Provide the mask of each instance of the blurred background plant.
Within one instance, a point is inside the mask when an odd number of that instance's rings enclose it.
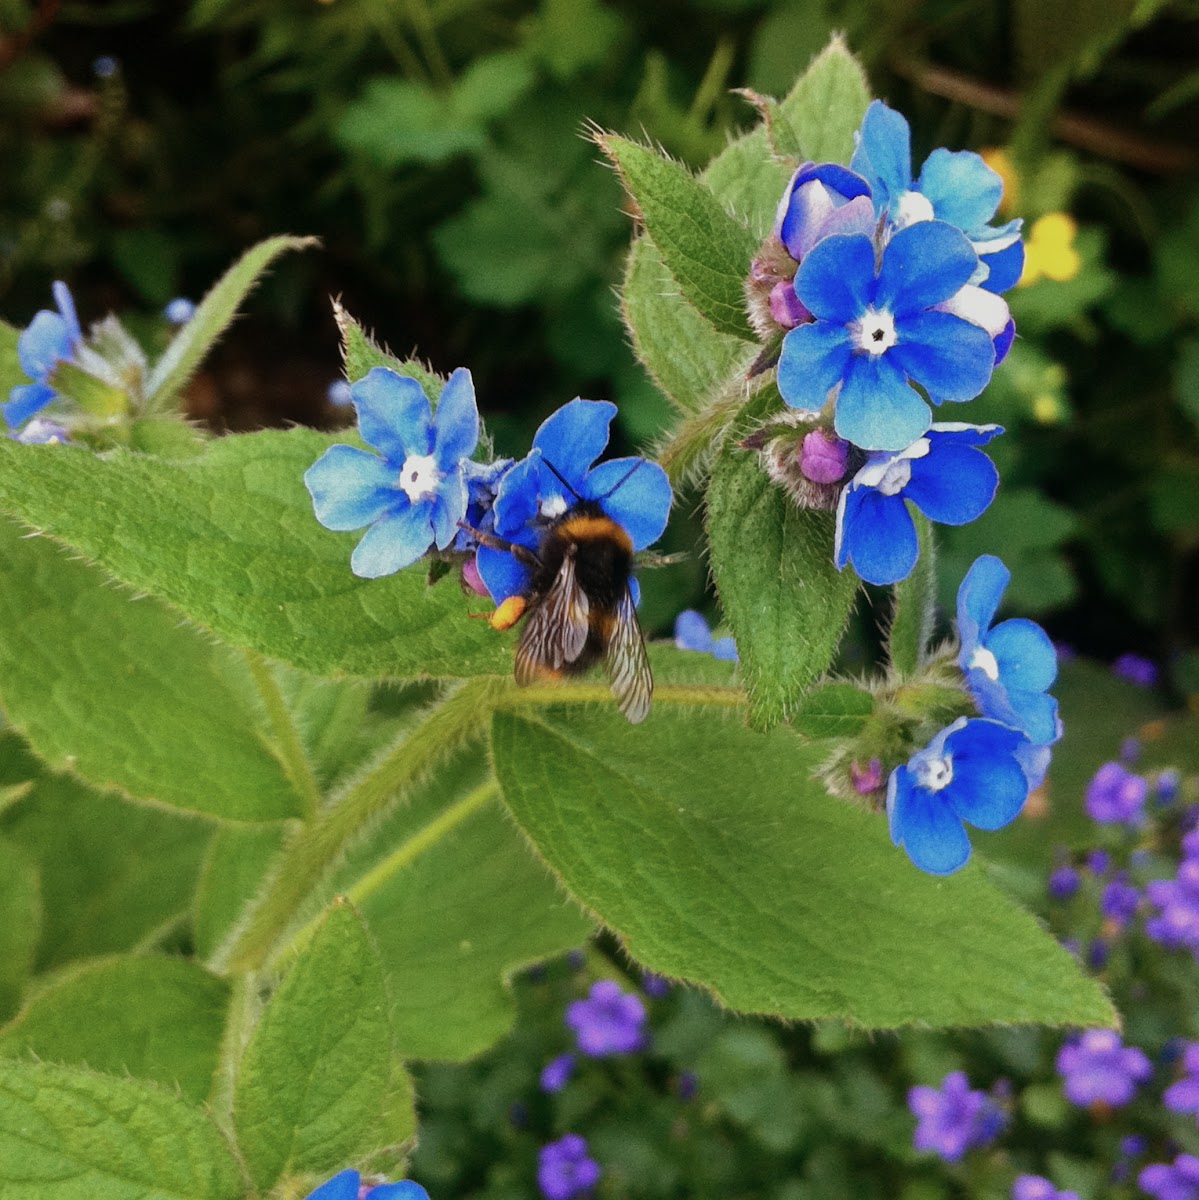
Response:
[[[50,278],[66,278],[85,312],[131,311],[134,332],[153,347],[167,337],[163,308],[172,298],[194,296],[250,241],[281,231],[320,235],[324,252],[285,260],[191,390],[189,411],[223,429],[344,420],[326,396],[338,362],[327,296],[337,294],[400,353],[417,348],[441,369],[470,364],[502,452],[518,449],[541,418],[574,393],[618,400],[624,441],[651,446],[668,410],[626,345],[612,296],[630,231],[617,182],[580,135],[585,120],[654,139],[683,161],[700,165],[753,115],[732,87],[779,93],[833,29],[844,29],[876,88],[912,118],[917,162],[933,144],[988,150],[1009,181],[1008,208],[1029,220],[1030,274],[1012,299],[1022,338],[983,403],[1012,433],[995,445],[1005,488],[985,519],[946,537],[944,580],[956,579],[981,548],[1001,544],[1013,569],[1012,604],[1043,619],[1055,635],[1100,658],[1135,648],[1161,664],[1176,698],[1199,687],[1199,282],[1199,143],[1199,5],[1193,0],[904,0],[665,0],[650,6],[617,0],[197,0],[164,4],[140,0],[6,0],[0,7],[0,144],[7,170],[0,216],[0,307],[20,326],[43,304]],[[651,578],[643,621],[664,633],[674,612],[703,598],[704,567],[696,559]],[[690,545],[686,521],[677,522],[675,549]]]

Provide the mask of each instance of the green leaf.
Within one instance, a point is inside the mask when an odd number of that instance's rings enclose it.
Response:
[[[813,61],[781,104],[780,109],[797,135],[803,160],[848,164],[855,150],[854,135],[859,128],[871,99],[870,89],[861,65],[848,49],[842,37],[834,36],[826,47]]]
[[[32,969],[41,927],[42,913],[39,876],[36,867],[24,850],[6,839],[0,838],[0,1021],[6,1020],[18,1007],[26,980]]]
[[[108,1200],[240,1200],[245,1193],[236,1162],[215,1124],[201,1111],[173,1095],[146,1084],[43,1063],[10,1062],[0,1074],[0,1192],[9,1200]]]
[[[380,1105],[389,1090],[392,1067],[387,995],[378,955],[360,919],[344,902],[328,913],[269,1001],[249,1041],[237,1072],[233,1115],[239,1146],[255,1184],[264,1191],[287,1172],[332,1172],[361,1150],[376,1148],[363,1140],[374,1129]]]
[[[747,322],[743,286],[758,245],[756,237],[733,217],[710,190],[682,167],[654,151],[611,134],[601,134],[595,139],[614,164],[636,204],[648,232],[684,296],[718,332],[749,341],[756,340]]]
[[[186,1098],[200,1104],[208,1096],[217,1062],[229,996],[229,985],[193,962],[178,957],[150,956],[107,960],[69,969],[38,992],[13,1023],[0,1032],[0,1056],[36,1058],[66,1065],[85,1066],[113,1075],[129,1075],[179,1090]]]
[[[893,588],[893,605],[888,632],[888,653],[893,669],[905,675],[914,674],[922,664],[935,628],[937,591],[936,548],[931,523],[921,513],[913,513],[917,532],[919,556],[911,574]]]
[[[0,396],[7,398],[13,387],[25,385],[31,381],[20,366],[18,354],[18,343],[22,331],[5,321],[0,321]]]
[[[807,693],[792,720],[793,728],[805,737],[816,739],[851,737],[862,729],[873,712],[874,700],[870,693],[853,684],[834,681],[815,687]]]
[[[391,983],[396,1044],[402,1056],[461,1061],[482,1052],[511,1029],[516,1012],[506,982],[516,970],[585,942],[593,926],[561,893],[504,814],[487,779],[485,756],[477,744],[422,785],[338,870],[326,890],[346,893],[363,914],[377,943]]]
[[[318,244],[316,238],[277,236],[260,242],[245,252],[203,298],[191,320],[181,327],[150,373],[146,388],[146,400],[157,412],[169,408],[213,346],[233,320],[243,302],[264,273],[279,256],[289,251],[307,249]]]
[[[121,388],[85,370],[71,360],[60,360],[51,371],[47,380],[57,393],[73,402],[82,410],[92,416],[102,418],[120,417],[129,411],[131,403],[128,393]]]
[[[430,589],[420,566],[380,580],[359,580],[349,571],[349,555],[358,534],[333,534],[316,523],[302,474],[336,438],[293,428],[214,440],[202,455],[179,465],[117,450],[102,458],[73,447],[0,444],[0,509],[62,541],[123,582],[172,603],[196,623],[235,643],[316,673],[343,672],[374,677],[463,676],[511,669],[509,642],[482,622],[468,619],[468,603],[452,579]],[[119,537],[114,536],[111,513],[120,512]]]
[[[37,962],[41,970],[81,957],[115,953],[135,947],[181,916],[189,906],[204,848],[212,832],[209,826],[164,810],[134,806],[67,777],[46,774],[36,778],[30,791],[16,806],[0,815],[0,833],[21,847],[36,865],[41,881],[44,917]]]
[[[538,850],[576,897],[608,925],[640,963],[665,975],[701,984],[736,1011],[796,1019],[835,1017],[877,1029],[912,1024],[952,1026],[1007,1022],[1114,1025],[1117,1017],[1103,992],[1037,922],[998,892],[975,866],[943,880],[920,873],[889,840],[885,820],[831,797],[812,778],[823,752],[782,728],[765,735],[746,729],[737,714],[710,708],[657,708],[645,724],[632,730],[610,711],[579,708],[546,710],[537,718],[503,710],[493,717],[492,753],[504,799]]]
[[[132,449],[145,453],[167,458],[190,458],[202,452],[207,441],[199,430],[178,416],[144,417],[130,426],[130,445]]]
[[[416,360],[401,360],[377,344],[335,298],[333,302],[333,312],[341,337],[344,372],[348,381],[355,382],[362,379],[375,367],[383,367],[401,375],[416,379],[432,403],[437,403],[445,380]]]
[[[197,955],[209,959],[232,929],[243,910],[258,892],[273,859],[279,851],[283,835],[283,825],[231,826],[221,827],[213,836],[200,873],[193,910],[193,928]]]
[[[777,723],[796,707],[805,691],[829,668],[848,620],[859,583],[852,571],[838,572],[833,563],[834,520],[831,513],[799,509],[786,493],[767,478],[755,455],[728,444],[715,464],[707,497],[709,538],[713,574],[724,611],[735,635],[750,696],[752,721],[765,728]]]
[[[225,677],[225,652],[150,598],[134,602],[95,569],[71,559],[47,539],[22,537],[11,521],[0,521],[0,699],[12,725],[26,735],[39,755],[54,769],[70,770],[100,788],[117,787],[129,796],[229,819],[261,821],[299,813],[299,801],[280,764],[256,734],[254,712]]]

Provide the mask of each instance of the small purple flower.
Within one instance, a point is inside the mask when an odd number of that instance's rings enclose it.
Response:
[[[851,762],[849,770],[852,784],[856,793],[860,795],[869,795],[881,790],[884,782],[882,760],[874,756],[864,766],[856,761]]]
[[[539,1188],[546,1200],[570,1200],[591,1190],[601,1178],[601,1170],[597,1162],[590,1158],[586,1141],[579,1135],[571,1133],[554,1142],[546,1145],[539,1150],[537,1175]]]
[[[1087,858],[1087,867],[1095,876],[1101,876],[1107,873],[1111,865],[1110,854],[1105,850],[1097,849],[1090,852]]]
[[[197,305],[188,297],[176,297],[167,303],[163,310],[163,315],[167,322],[176,326],[182,326],[191,321],[195,314]]]
[[[803,440],[799,456],[799,464],[802,474],[811,482],[828,485],[840,482],[846,474],[850,445],[827,429],[815,429],[806,434]]]
[[[1110,1030],[1087,1030],[1078,1038],[1067,1042],[1060,1050],[1056,1062],[1056,1070],[1063,1079],[1065,1095],[1073,1104],[1084,1107],[1097,1103],[1118,1107],[1128,1103],[1132,1098],[1137,1086],[1150,1078],[1153,1069],[1146,1055],[1137,1047],[1126,1047],[1118,1034]]]
[[[1199,1043],[1191,1042],[1186,1045],[1182,1058],[1183,1077],[1166,1089],[1163,1098],[1164,1106],[1172,1112],[1193,1113],[1199,1116]]]
[[[1117,823],[1135,823],[1140,819],[1148,791],[1147,779],[1129,772],[1120,762],[1108,762],[1099,768],[1087,788],[1085,803],[1086,813],[1095,821],[1106,824]]]
[[[634,1053],[645,1046],[644,1026],[646,1018],[645,1008],[640,998],[634,994],[624,992],[613,980],[600,980],[593,985],[587,999],[572,1002],[568,1007],[565,1020],[568,1027],[575,1031],[579,1050],[590,1057]]]
[[[712,654],[715,658],[725,661],[738,661],[738,655],[734,639],[730,637],[714,639],[710,627],[702,614],[695,610],[688,609],[680,613],[676,619],[674,630],[674,642],[678,649]]]
[[[1147,935],[1169,949],[1187,947],[1199,956],[1199,859],[1188,857],[1180,863],[1175,879],[1151,881],[1146,888],[1146,896],[1159,911],[1144,923]]]
[[[1124,930],[1134,917],[1141,899],[1141,892],[1128,881],[1127,876],[1122,873],[1105,886],[1101,902],[1101,910],[1103,917],[1114,924],[1117,930]]]
[[[923,1086],[912,1087],[908,1093],[908,1108],[919,1121],[914,1135],[915,1149],[934,1152],[947,1162],[958,1162],[969,1149],[985,1146],[996,1138],[1006,1123],[1006,1117],[986,1092],[971,1089],[965,1073],[958,1071],[945,1076],[939,1089]]]
[[[1148,688],[1152,687],[1157,683],[1159,674],[1157,666],[1149,659],[1133,653],[1125,653],[1117,658],[1112,665],[1112,671],[1116,676],[1141,687]]]
[[[1087,966],[1094,971],[1102,971],[1107,965],[1110,955],[1110,945],[1101,938],[1094,938],[1088,947],[1087,956]]]
[[[1048,881],[1048,892],[1051,898],[1058,900],[1066,900],[1072,898],[1078,891],[1081,885],[1081,881],[1078,873],[1073,867],[1063,866],[1055,869],[1051,874]]]
[[[647,971],[642,974],[642,987],[645,993],[652,998],[658,999],[663,998],[671,992],[672,986],[668,980],[652,972]]]
[[[1127,1158],[1134,1158],[1139,1157],[1145,1153],[1148,1147],[1147,1139],[1139,1135],[1128,1135],[1121,1139],[1120,1150],[1121,1155]]]
[[[1070,1191],[1058,1191],[1050,1181],[1042,1177],[1033,1175],[1019,1175],[1014,1182],[1011,1194],[1011,1200],[1079,1200],[1077,1193]]]
[[[0,404],[0,411],[11,430],[20,427],[52,402],[57,394],[48,379],[60,362],[72,360],[84,339],[70,291],[64,283],[55,281],[51,289],[58,311],[40,310],[19,337],[17,347],[20,368],[33,382],[12,388],[7,403]]]
[[[918,558],[917,531],[907,501],[915,505],[930,521],[959,527],[978,518],[993,501],[999,481],[998,472],[981,447],[1003,431],[998,425],[976,426],[948,423],[933,425],[926,434],[899,452],[877,452],[869,454],[866,462],[840,494],[836,518],[835,563],[842,570],[851,560],[858,575],[867,582],[882,586],[897,582],[909,576]]]
[[[1199,1157],[1188,1154],[1179,1154],[1171,1165],[1155,1164],[1148,1166],[1140,1172],[1137,1182],[1142,1191],[1158,1200],[1199,1200]]]
[[[540,1076],[540,1088],[547,1093],[557,1093],[563,1089],[573,1074],[576,1064],[575,1055],[567,1053],[559,1056],[550,1061],[543,1069]]]
[[[1177,798],[1181,785],[1181,773],[1177,769],[1168,768],[1163,770],[1158,774],[1155,784],[1155,792],[1159,804],[1165,806],[1172,803]]]
[[[360,1173],[356,1170],[350,1169],[341,1172],[309,1194],[306,1200],[430,1200],[427,1191],[415,1182],[405,1181],[389,1184],[370,1185],[362,1183]]]

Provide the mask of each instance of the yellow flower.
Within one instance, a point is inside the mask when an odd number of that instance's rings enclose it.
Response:
[[[985,163],[1001,177],[1003,184],[1003,192],[997,211],[1002,215],[1006,215],[1017,211],[1019,207],[1020,193],[1019,176],[1015,166],[1006,150],[1000,147],[984,148],[980,153]]]
[[[1024,246],[1024,274],[1020,276],[1020,286],[1024,287],[1041,279],[1051,279],[1060,284],[1074,278],[1082,267],[1082,257],[1074,247],[1074,237],[1078,232],[1078,224],[1069,213],[1051,212],[1037,218],[1028,233],[1028,240]]]

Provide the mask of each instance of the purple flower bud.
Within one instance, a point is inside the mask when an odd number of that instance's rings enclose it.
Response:
[[[1091,941],[1088,951],[1087,960],[1089,968],[1099,972],[1106,966],[1110,955],[1110,947],[1102,938],[1096,938]]]
[[[1119,876],[1106,886],[1101,901],[1101,912],[1105,918],[1115,923],[1119,930],[1124,929],[1135,915],[1141,898],[1141,893],[1137,888],[1128,882],[1127,877]]]
[[[601,1176],[599,1164],[590,1158],[586,1141],[579,1135],[571,1133],[541,1148],[538,1158],[538,1186],[546,1200],[567,1200],[588,1192],[597,1184]]]
[[[1077,1194],[1070,1191],[1058,1191],[1050,1181],[1042,1177],[1031,1175],[1021,1175],[1014,1181],[1010,1200],[1078,1200]]]
[[[1054,870],[1049,877],[1048,886],[1049,895],[1055,900],[1065,900],[1074,896],[1080,888],[1081,881],[1077,871],[1070,866],[1063,866]]]
[[[547,1093],[556,1093],[562,1090],[573,1074],[576,1060],[573,1054],[564,1054],[553,1059],[543,1069],[540,1076],[540,1088]]]
[[[1060,1050],[1056,1062],[1056,1070],[1063,1079],[1065,1095],[1075,1105],[1086,1107],[1098,1102],[1117,1107],[1127,1104],[1132,1098],[1137,1086],[1150,1078],[1153,1069],[1146,1055],[1137,1047],[1126,1047],[1117,1033],[1111,1030],[1086,1030],[1079,1038],[1067,1042]]]
[[[1147,1139],[1139,1135],[1128,1135],[1120,1141],[1120,1151],[1122,1155],[1131,1158],[1139,1157],[1145,1153],[1148,1147]]]
[[[1112,673],[1138,686],[1148,688],[1154,686],[1158,679],[1158,669],[1152,661],[1142,656],[1132,653],[1125,653],[1117,658],[1112,666]]]
[[[684,1071],[679,1075],[676,1087],[677,1094],[682,1101],[689,1101],[697,1095],[699,1088],[699,1080],[697,1075],[690,1071]]]
[[[671,990],[671,983],[664,978],[652,972],[643,972],[642,981],[642,988],[647,995],[657,999],[665,997]]]
[[[1170,768],[1162,771],[1158,774],[1155,786],[1156,795],[1159,803],[1164,806],[1173,802],[1177,797],[1181,784],[1181,773],[1176,769]]]
[[[1131,823],[1139,820],[1148,791],[1147,781],[1142,777],[1131,773],[1119,762],[1109,762],[1100,767],[1088,786],[1085,805],[1087,814],[1096,821],[1102,823]]]
[[[1110,869],[1111,861],[1109,853],[1105,850],[1097,849],[1089,853],[1087,860],[1087,867],[1095,876],[1102,876]]]
[[[789,329],[813,320],[813,315],[799,299],[794,288],[793,281],[783,280],[775,284],[769,295],[769,307],[772,316],[779,326],[785,329]]]
[[[822,484],[833,484],[844,478],[847,470],[849,445],[830,431],[815,429],[804,437],[800,454],[800,467],[803,474],[811,481]]]
[[[872,758],[864,767],[855,761],[850,764],[850,774],[854,789],[859,795],[868,795],[878,791],[882,788],[884,781],[883,768],[880,758]]]
[[[475,558],[473,557],[463,563],[462,572],[463,582],[476,594],[482,597],[486,597],[490,594],[479,573]]]
[[[566,1024],[575,1031],[579,1050],[591,1057],[632,1053],[642,1049],[645,1043],[643,1028],[646,1016],[645,1008],[638,996],[623,992],[615,981],[601,980],[593,985],[587,999],[572,1002],[567,1009]]]

